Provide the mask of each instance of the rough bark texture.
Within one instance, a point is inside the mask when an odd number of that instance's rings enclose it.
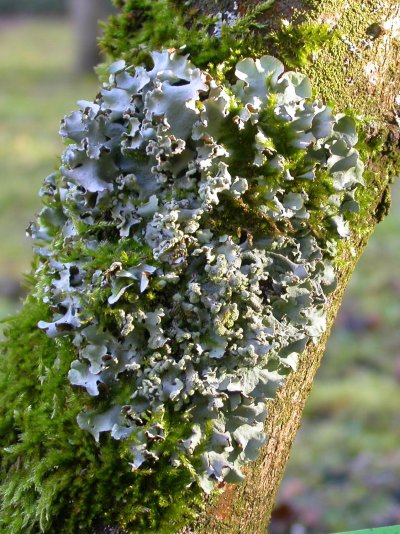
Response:
[[[370,169],[375,172],[375,177],[368,187],[374,189],[373,200],[366,210],[366,223],[362,232],[354,232],[350,249],[352,253],[346,253],[338,273],[338,286],[330,301],[329,326],[333,323],[350,276],[375,226],[379,221],[385,202],[388,184],[387,166],[398,147],[398,124],[392,125],[395,106],[395,98],[400,92],[399,66],[400,58],[398,37],[400,33],[400,4],[394,0],[384,2],[353,0],[353,2],[325,0],[321,2],[293,0],[279,0],[263,15],[268,28],[277,28],[283,19],[290,19],[294,24],[304,21],[329,24],[337,30],[341,36],[338,40],[322,48],[316,59],[303,69],[311,78],[317,97],[334,102],[338,112],[351,105],[357,113],[371,118],[369,125],[372,134],[382,128],[389,132],[388,142],[380,156],[370,163]],[[329,336],[330,327],[318,346],[310,346],[302,358],[297,372],[292,374],[274,401],[270,401],[267,428],[269,439],[259,460],[246,469],[246,481],[241,485],[226,485],[221,495],[211,500],[195,525],[183,532],[245,534],[265,534],[279,487],[296,433],[300,425],[303,409],[308,397]],[[215,3],[198,2],[204,11],[215,8]],[[258,2],[248,1],[238,5],[242,11]]]

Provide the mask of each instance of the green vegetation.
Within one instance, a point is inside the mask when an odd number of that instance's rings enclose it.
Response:
[[[271,50],[275,50],[283,62],[290,68],[304,67],[309,64],[314,60],[320,49],[328,43],[330,47],[333,42],[337,42],[339,35],[326,24],[318,24],[305,22],[305,23],[294,25],[287,23],[283,23],[280,30],[273,32],[267,36],[266,43],[271,46]]]
[[[200,68],[209,70],[215,75],[213,69],[217,64],[225,63],[225,71],[234,66],[241,58],[262,56],[266,51],[266,42],[261,38],[259,30],[264,26],[259,19],[262,14],[271,7],[275,0],[268,0],[261,2],[244,17],[237,19],[231,26],[223,25],[218,36],[213,33],[218,17],[202,16],[197,9],[185,6],[183,2],[168,0],[116,0],[115,4],[122,9],[121,13],[111,18],[101,42],[103,49],[113,58],[123,57],[129,63],[136,63],[144,57],[141,48],[144,44],[152,50],[164,48],[179,48],[183,45],[195,65]]]
[[[224,62],[226,71],[243,57],[259,57],[266,53],[274,54],[281,58],[288,67],[300,67],[306,65],[323,44],[335,37],[335,32],[331,32],[328,25],[305,23],[295,28],[290,25],[283,25],[281,30],[270,32],[266,38],[259,32],[265,25],[262,21],[262,16],[273,4],[275,0],[268,0],[261,2],[243,17],[238,19],[230,26],[224,24],[217,38],[213,32],[217,17],[204,16],[200,14],[198,9],[187,7],[181,2],[169,0],[115,0],[115,4],[122,9],[121,13],[111,18],[101,42],[103,49],[113,58],[123,58],[130,62],[137,63],[142,57],[141,47],[145,44],[151,49],[170,48],[179,48],[184,44],[187,52],[196,66],[212,70],[215,66]]]
[[[398,51],[398,44],[395,32],[384,33],[381,29],[377,31],[377,27],[382,20],[393,16],[387,3],[377,4],[376,0],[369,0],[362,2],[349,2],[345,0],[306,0],[313,10],[313,20],[317,16],[325,23],[329,24],[337,37],[332,43],[323,44],[317,54],[315,60],[308,65],[307,72],[318,91],[318,97],[326,101],[336,100],[336,105],[341,109],[352,107],[357,114],[361,114],[378,119],[386,118],[387,111],[382,104],[382,98],[378,98],[380,91],[385,92],[388,88],[382,87],[380,81],[365,68],[369,64],[373,69],[378,57],[383,56],[391,74],[391,81],[394,87],[398,85],[400,74],[396,68]],[[360,85],[356,95],[353,89],[354,80],[364,80]],[[343,77],[343,65],[346,65],[346,75]],[[389,48],[386,44],[388,40],[393,40]]]

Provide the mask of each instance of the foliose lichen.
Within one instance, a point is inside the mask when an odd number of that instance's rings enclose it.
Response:
[[[78,414],[77,423],[98,441],[104,433],[128,444],[132,470],[148,469],[165,460],[169,413],[185,431],[166,460],[177,469],[186,469],[205,492],[211,492],[217,482],[238,482],[243,479],[242,466],[256,459],[265,440],[266,401],[294,368],[306,345],[317,341],[326,329],[326,297],[336,284],[332,262],[337,241],[351,235],[346,216],[358,210],[354,192],[362,182],[363,166],[356,148],[357,134],[353,118],[334,114],[330,108],[312,99],[310,81],[301,73],[285,72],[282,63],[272,56],[241,60],[236,66],[233,82],[222,81],[197,68],[179,51],[152,52],[144,65],[133,67],[120,60],[109,67],[109,79],[94,102],[79,102],[80,108],[62,120],[61,134],[68,142],[59,172],[47,178],[42,193],[46,205],[31,228],[39,259],[36,293],[53,311],[53,319],[43,318],[38,325],[51,338],[70,338],[77,354],[67,377],[73,386],[87,389],[89,407]],[[99,251],[120,241],[121,254],[98,261]],[[321,189],[317,206],[312,192]]]

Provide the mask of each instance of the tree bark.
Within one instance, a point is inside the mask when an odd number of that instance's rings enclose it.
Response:
[[[295,25],[306,21],[313,23],[327,23],[337,32],[339,41],[324,46],[316,59],[302,70],[311,78],[317,97],[334,102],[336,111],[340,112],[350,105],[356,113],[370,118],[366,125],[369,138],[387,132],[387,138],[381,151],[367,162],[371,177],[367,182],[373,199],[365,210],[366,226],[362,232],[354,230],[350,245],[340,262],[341,268],[337,271],[338,287],[329,301],[328,331],[317,345],[310,345],[302,357],[298,370],[291,375],[274,400],[269,402],[269,413],[266,426],[269,439],[258,461],[246,468],[246,481],[239,485],[225,485],[220,496],[211,498],[195,524],[181,532],[191,532],[211,534],[265,534],[292,445],[301,421],[302,414],[324,351],[330,328],[334,320],[351,274],[374,228],[381,218],[388,192],[388,170],[398,149],[399,129],[395,119],[395,100],[400,91],[399,67],[400,55],[398,38],[400,33],[400,5],[397,0],[388,0],[384,2],[354,0],[350,3],[340,0],[325,0],[318,2],[303,0],[278,0],[263,16],[267,32],[272,28],[279,28],[284,18]],[[204,12],[215,12],[215,2],[197,2],[197,6]],[[242,13],[259,2],[249,0],[238,5]],[[228,2],[221,2],[217,10],[228,7]]]

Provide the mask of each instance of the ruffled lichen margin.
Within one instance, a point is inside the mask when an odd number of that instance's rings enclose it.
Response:
[[[110,362],[108,342],[103,344],[98,352],[91,350],[90,345],[98,341],[93,332],[93,317],[97,315],[97,322],[116,335],[130,334],[129,329],[135,324],[129,317],[131,310],[137,308],[137,302],[143,302],[154,318],[161,316],[155,313],[159,288],[152,286],[153,277],[169,278],[166,264],[170,264],[185,256],[184,247],[179,248],[179,254],[168,258],[154,258],[152,243],[140,243],[129,234],[131,228],[144,223],[129,219],[127,212],[116,205],[114,226],[100,214],[96,221],[96,200],[87,181],[83,193],[77,186],[79,179],[88,180],[92,173],[85,172],[73,173],[74,168],[85,168],[85,160],[75,167],[73,161],[74,151],[84,153],[83,158],[97,158],[93,155],[100,146],[97,142],[90,146],[73,126],[71,117],[64,122],[63,132],[73,140],[78,148],[71,147],[67,149],[62,176],[54,176],[47,181],[43,194],[48,200],[48,204],[40,218],[42,225],[36,225],[33,230],[37,237],[51,243],[52,262],[46,259],[45,246],[39,251],[35,267],[36,273],[32,293],[20,315],[11,320],[4,348],[5,357],[1,373],[4,396],[2,420],[2,444],[6,445],[2,475],[3,509],[2,516],[3,526],[10,532],[37,531],[41,528],[45,531],[75,532],[81,530],[86,532],[97,528],[97,523],[117,525],[129,532],[175,532],[184,524],[190,523],[196,508],[201,502],[202,490],[192,481],[207,471],[204,456],[214,450],[212,437],[215,427],[200,422],[203,438],[199,443],[197,460],[188,442],[188,431],[194,427],[190,419],[183,424],[178,411],[167,409],[158,413],[156,418],[149,417],[142,423],[122,410],[111,414],[118,419],[111,426],[108,419],[99,436],[101,446],[97,446],[92,436],[78,427],[75,417],[80,417],[81,426],[87,426],[98,437],[94,427],[83,414],[93,412],[110,414],[110,397],[123,408],[132,392],[131,376],[125,378],[123,373],[117,375],[119,379],[115,386],[105,379],[95,380],[91,393],[100,393],[92,398],[78,386],[72,389],[65,378],[71,363],[75,373],[70,374],[71,381],[87,387],[88,383],[83,383],[82,368],[97,375],[108,371],[103,366],[104,361]],[[225,257],[243,253],[240,247],[244,244],[252,250],[260,251],[260,235],[271,235],[277,243],[287,242],[298,238],[299,229],[305,213],[310,237],[322,252],[322,257],[312,260],[321,265],[330,256],[341,275],[339,287],[329,298],[328,303],[335,307],[335,302],[339,302],[345,280],[375,220],[380,218],[385,208],[379,201],[379,191],[383,191],[387,181],[387,174],[379,178],[370,160],[376,165],[380,157],[387,163],[394,160],[382,134],[377,135],[380,125],[378,119],[372,132],[360,122],[358,139],[351,119],[347,119],[346,131],[339,127],[337,134],[347,135],[348,149],[361,154],[363,160],[369,163],[368,169],[364,176],[368,186],[356,193],[353,182],[335,201],[334,175],[317,171],[315,180],[303,181],[304,187],[297,188],[298,184],[285,174],[287,181],[282,181],[284,173],[299,175],[299,171],[304,162],[295,149],[291,154],[283,155],[287,165],[272,172],[267,167],[279,151],[275,145],[285,139],[284,146],[291,145],[300,131],[299,139],[307,132],[300,129],[294,137],[290,128],[268,129],[268,121],[262,122],[258,115],[257,102],[254,98],[241,117],[238,109],[230,108],[231,117],[238,116],[237,123],[236,139],[225,139],[227,155],[216,153],[210,158],[220,171],[225,166],[234,179],[230,181],[225,172],[222,189],[217,196],[221,195],[212,210],[205,210],[199,219],[202,223],[206,221],[212,236],[223,237],[222,241],[212,241],[212,248]],[[246,172],[250,167],[265,171],[271,180],[266,190],[261,188],[255,173],[245,174],[240,167],[240,159],[232,157],[237,138],[243,145],[257,147],[246,159]],[[226,79],[226,88],[235,85],[232,68],[240,58],[246,55],[238,48],[234,54],[228,54],[223,68],[215,68],[219,63],[212,64],[209,69],[219,87]],[[219,453],[223,458],[222,471],[218,473],[220,480],[232,469],[226,463],[236,463],[229,456],[229,448],[239,447],[241,438],[249,436],[238,433],[236,442],[218,427],[218,438],[225,440],[223,444],[219,443]],[[75,224],[79,236],[88,236],[93,229],[89,242],[82,240],[75,246],[66,247],[56,229],[65,223],[64,216]],[[217,507],[209,522],[206,532],[236,532],[222,509]],[[68,323],[66,316],[71,320],[75,318],[72,306],[77,306],[77,299],[83,299],[88,314],[84,319],[87,336],[83,333],[82,325]],[[157,173],[161,176],[171,171],[167,166],[178,159],[173,153],[164,159],[160,154],[165,155],[160,149],[153,145],[158,167]],[[133,474],[125,468],[139,457],[134,448],[145,442],[151,445],[141,451],[149,451],[148,463],[144,462]],[[276,353],[274,372],[281,376],[285,374],[284,370],[296,365],[295,350],[286,356],[286,362],[279,363],[279,349]],[[108,433],[130,432],[133,425],[140,426],[143,435],[142,441],[126,439],[117,441]],[[259,284],[263,277],[258,277],[258,288],[266,291],[266,308],[270,297],[274,302],[274,290],[279,291],[282,298],[282,286],[273,287],[273,280],[265,279],[265,284]],[[240,319],[233,313],[219,318],[213,328],[224,328],[219,337],[229,334],[230,324]],[[173,199],[160,195],[158,202],[167,209],[161,210],[164,215],[172,213],[168,203],[179,202],[184,199],[178,188],[174,191],[178,195]],[[259,222],[259,198],[269,194],[272,205],[268,202],[267,219]],[[315,345],[311,343],[305,353],[310,359],[309,367],[312,371],[317,363],[312,352],[320,352],[321,342]],[[75,329],[78,333],[58,336],[54,338],[44,335],[36,326],[38,322],[51,335],[64,328],[69,331]],[[199,136],[191,150],[197,154],[194,159],[201,160],[202,144],[208,149],[212,148]],[[124,137],[125,150],[134,149],[135,136],[130,129]],[[281,421],[291,417],[287,412],[288,408],[282,401],[286,390],[278,396],[277,405],[281,402]],[[332,129],[327,133],[335,135],[334,128],[340,121],[340,116],[336,119],[326,111]],[[94,213],[82,212],[81,207],[89,198]],[[179,403],[179,384],[175,379],[171,392]],[[148,71],[152,62],[144,51],[138,61],[144,61]],[[88,115],[93,111],[93,104],[84,103],[82,112]],[[325,161],[319,166],[328,171],[329,145],[325,152]],[[259,36],[255,32],[254,39],[246,41],[246,45],[258,46]],[[171,458],[176,458],[177,450],[180,450],[179,468],[171,464]],[[196,111],[206,119],[207,104],[199,107]],[[229,504],[233,486],[228,486],[224,502]],[[67,213],[60,214],[54,207],[59,208],[66,200]],[[120,63],[114,70],[113,77],[125,72]],[[217,478],[215,469],[205,477],[207,481]],[[270,125],[275,124],[271,117],[272,106],[266,110]],[[344,234],[350,233],[348,245],[343,246],[345,235],[339,236],[338,232]],[[236,177],[246,180],[248,185],[242,179],[239,189],[234,186]],[[309,155],[309,138],[301,148]],[[87,292],[77,290],[83,280],[87,286]],[[132,190],[133,197],[141,192],[136,183]],[[285,205],[285,195],[291,195],[292,205]],[[328,209],[320,215],[318,210],[320,203]],[[217,24],[217,29],[224,34],[227,24],[222,27]],[[304,373],[304,358],[297,373]],[[260,49],[252,48],[256,58],[260,56]],[[70,298],[70,307],[63,302],[65,295]],[[147,2],[138,2],[137,9],[142,9]],[[263,161],[255,159],[255,153],[262,154]],[[151,210],[150,196],[144,204]],[[249,17],[248,21],[255,29],[254,18]],[[179,226],[173,230],[180,231],[179,219],[172,218]],[[233,26],[233,19],[225,16],[225,20]],[[121,232],[127,232],[127,224],[129,233],[120,240]],[[343,202],[348,202],[349,210],[343,209]],[[385,133],[390,141],[393,130]],[[160,2],[159,8],[166,8],[166,2]],[[112,86],[104,88],[105,93],[112,91]],[[310,98],[310,94],[302,93],[301,98]],[[147,328],[146,338],[154,332]],[[136,216],[141,203],[135,204]],[[246,444],[242,441],[242,454],[246,449]],[[198,437],[192,435],[189,439],[191,443]],[[323,293],[313,292],[324,300]],[[99,180],[95,181],[97,187],[103,187]],[[259,532],[261,527],[255,526],[253,532]],[[124,43],[124,35],[119,35],[120,42]],[[275,47],[278,40],[275,36],[272,41]],[[267,447],[275,447],[271,439]],[[314,337],[316,342],[323,329]],[[246,136],[240,137],[237,133],[244,132]],[[131,120],[130,128],[135,127],[135,123]],[[322,180],[323,188],[316,187]],[[179,84],[175,87],[184,87],[188,84]],[[239,128],[241,119],[245,127]],[[189,486],[191,499],[187,499]],[[387,152],[382,157],[382,147]],[[297,263],[305,265],[306,259]],[[216,23],[222,18],[217,14]],[[304,79],[297,74],[297,81]],[[293,376],[286,382],[293,383]],[[157,460],[157,467],[150,462]],[[356,150],[351,147],[357,141]],[[71,335],[74,339],[74,344],[70,343]],[[66,178],[70,185],[65,188]],[[328,134],[319,139],[330,138]],[[89,284],[88,272],[92,275]],[[148,215],[138,213],[146,219]],[[373,185],[378,191],[371,191]],[[160,121],[160,131],[164,124]],[[142,358],[149,359],[145,353]],[[277,124],[282,126],[278,117]],[[352,196],[344,198],[350,192]],[[221,214],[221,205],[225,208]],[[229,217],[223,217],[225,211]],[[254,223],[259,234],[253,228]],[[199,59],[199,66],[204,67]],[[247,106],[242,101],[243,109]],[[238,73],[243,72],[239,66]],[[121,413],[125,419],[120,420]],[[95,219],[90,221],[91,214]],[[43,297],[48,300],[43,303]],[[261,271],[266,272],[264,266]]]

